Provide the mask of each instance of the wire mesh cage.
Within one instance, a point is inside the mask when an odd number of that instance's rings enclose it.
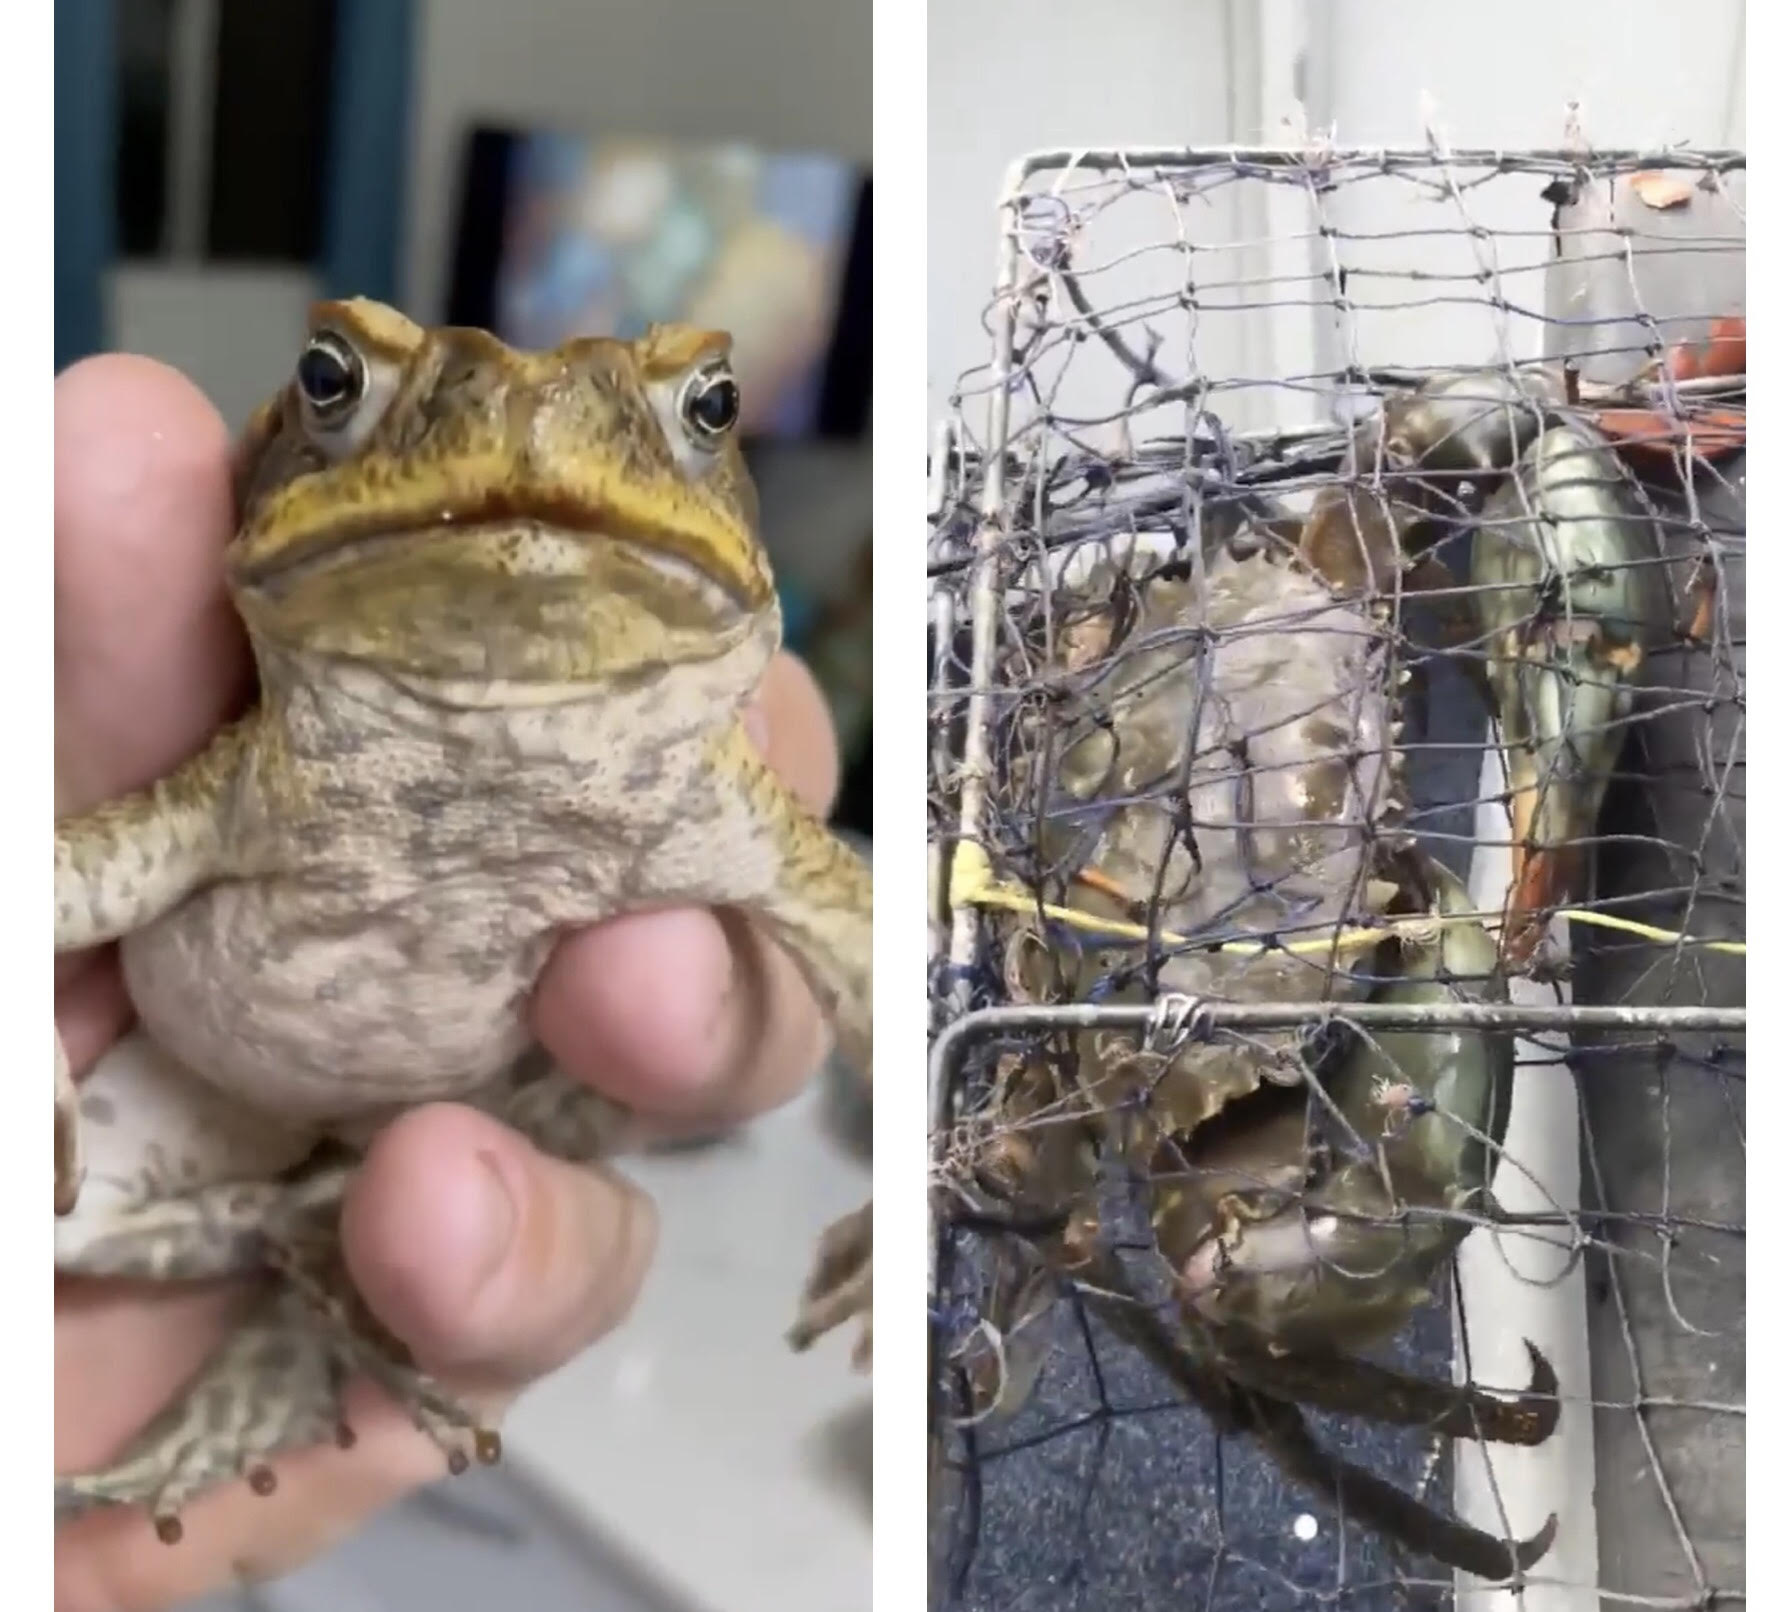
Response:
[[[1743,1601],[1744,158],[1736,152],[1595,152],[1578,141],[1557,152],[1270,150],[1046,152],[1017,163],[1000,205],[990,364],[965,376],[932,456],[932,1532],[936,1605],[964,1608],[1705,1607]]]

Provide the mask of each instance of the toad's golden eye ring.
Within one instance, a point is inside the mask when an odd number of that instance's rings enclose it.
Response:
[[[736,427],[741,412],[741,397],[737,383],[728,365],[719,364],[703,369],[690,377],[681,394],[679,410],[685,427],[696,442],[704,446],[714,446]]]
[[[366,389],[366,369],[361,356],[343,337],[325,330],[313,337],[298,361],[296,375],[299,392],[312,415],[321,424],[335,424],[359,402]]]

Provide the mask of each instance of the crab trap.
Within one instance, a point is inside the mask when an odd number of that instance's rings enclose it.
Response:
[[[1554,152],[1272,150],[1043,152],[1017,163],[1000,204],[989,365],[964,377],[931,462],[931,1418],[934,1605],[965,1609],[1706,1608],[1744,1600],[1744,158],[1735,152],[1601,152],[1578,143]]]

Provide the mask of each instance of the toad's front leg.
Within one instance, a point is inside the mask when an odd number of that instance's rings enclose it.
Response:
[[[709,775],[719,786],[716,831],[708,842],[708,866],[695,874],[690,894],[715,904],[736,906],[750,913],[795,960],[831,1024],[839,1052],[872,1084],[873,964],[872,875],[864,859],[811,815],[770,769],[740,727],[715,741]],[[872,1207],[866,1204],[825,1232],[789,1341],[800,1350],[854,1317],[862,1318],[855,1362],[865,1370],[872,1361]]]
[[[58,955],[102,944],[153,922],[226,870],[226,824],[232,800],[258,730],[257,718],[251,716],[221,731],[204,750],[157,783],[81,814],[59,819],[56,825],[55,948]],[[58,1031],[55,1074],[55,1213],[61,1217],[73,1212],[84,1174],[76,1089]]]

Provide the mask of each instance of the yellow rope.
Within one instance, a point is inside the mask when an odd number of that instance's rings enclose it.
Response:
[[[1123,939],[1148,940],[1152,933],[1145,927],[1118,920],[1104,919],[1072,907],[1037,902],[1029,892],[996,881],[984,846],[966,840],[956,847],[950,885],[951,905],[976,905],[1044,916],[1079,930]],[[1387,920],[1378,926],[1345,928],[1328,935],[1270,945],[1255,941],[1228,941],[1211,948],[1228,955],[1259,955],[1273,949],[1294,955],[1322,955],[1368,947],[1405,932],[1429,934],[1436,925],[1476,921],[1490,928],[1499,926],[1501,913],[1484,912],[1418,916]],[[1703,940],[1622,917],[1590,910],[1566,908],[1557,913],[1571,921],[1615,930],[1664,945],[1683,944],[1729,955],[1746,955],[1746,942]],[[1195,944],[1187,937],[1162,931],[1159,942],[1173,947]]]
[[[1559,909],[1560,914],[1571,921],[1624,932],[1664,945],[1684,944],[1729,955],[1746,955],[1746,942],[1705,940],[1660,928],[1615,915],[1591,910]]]

